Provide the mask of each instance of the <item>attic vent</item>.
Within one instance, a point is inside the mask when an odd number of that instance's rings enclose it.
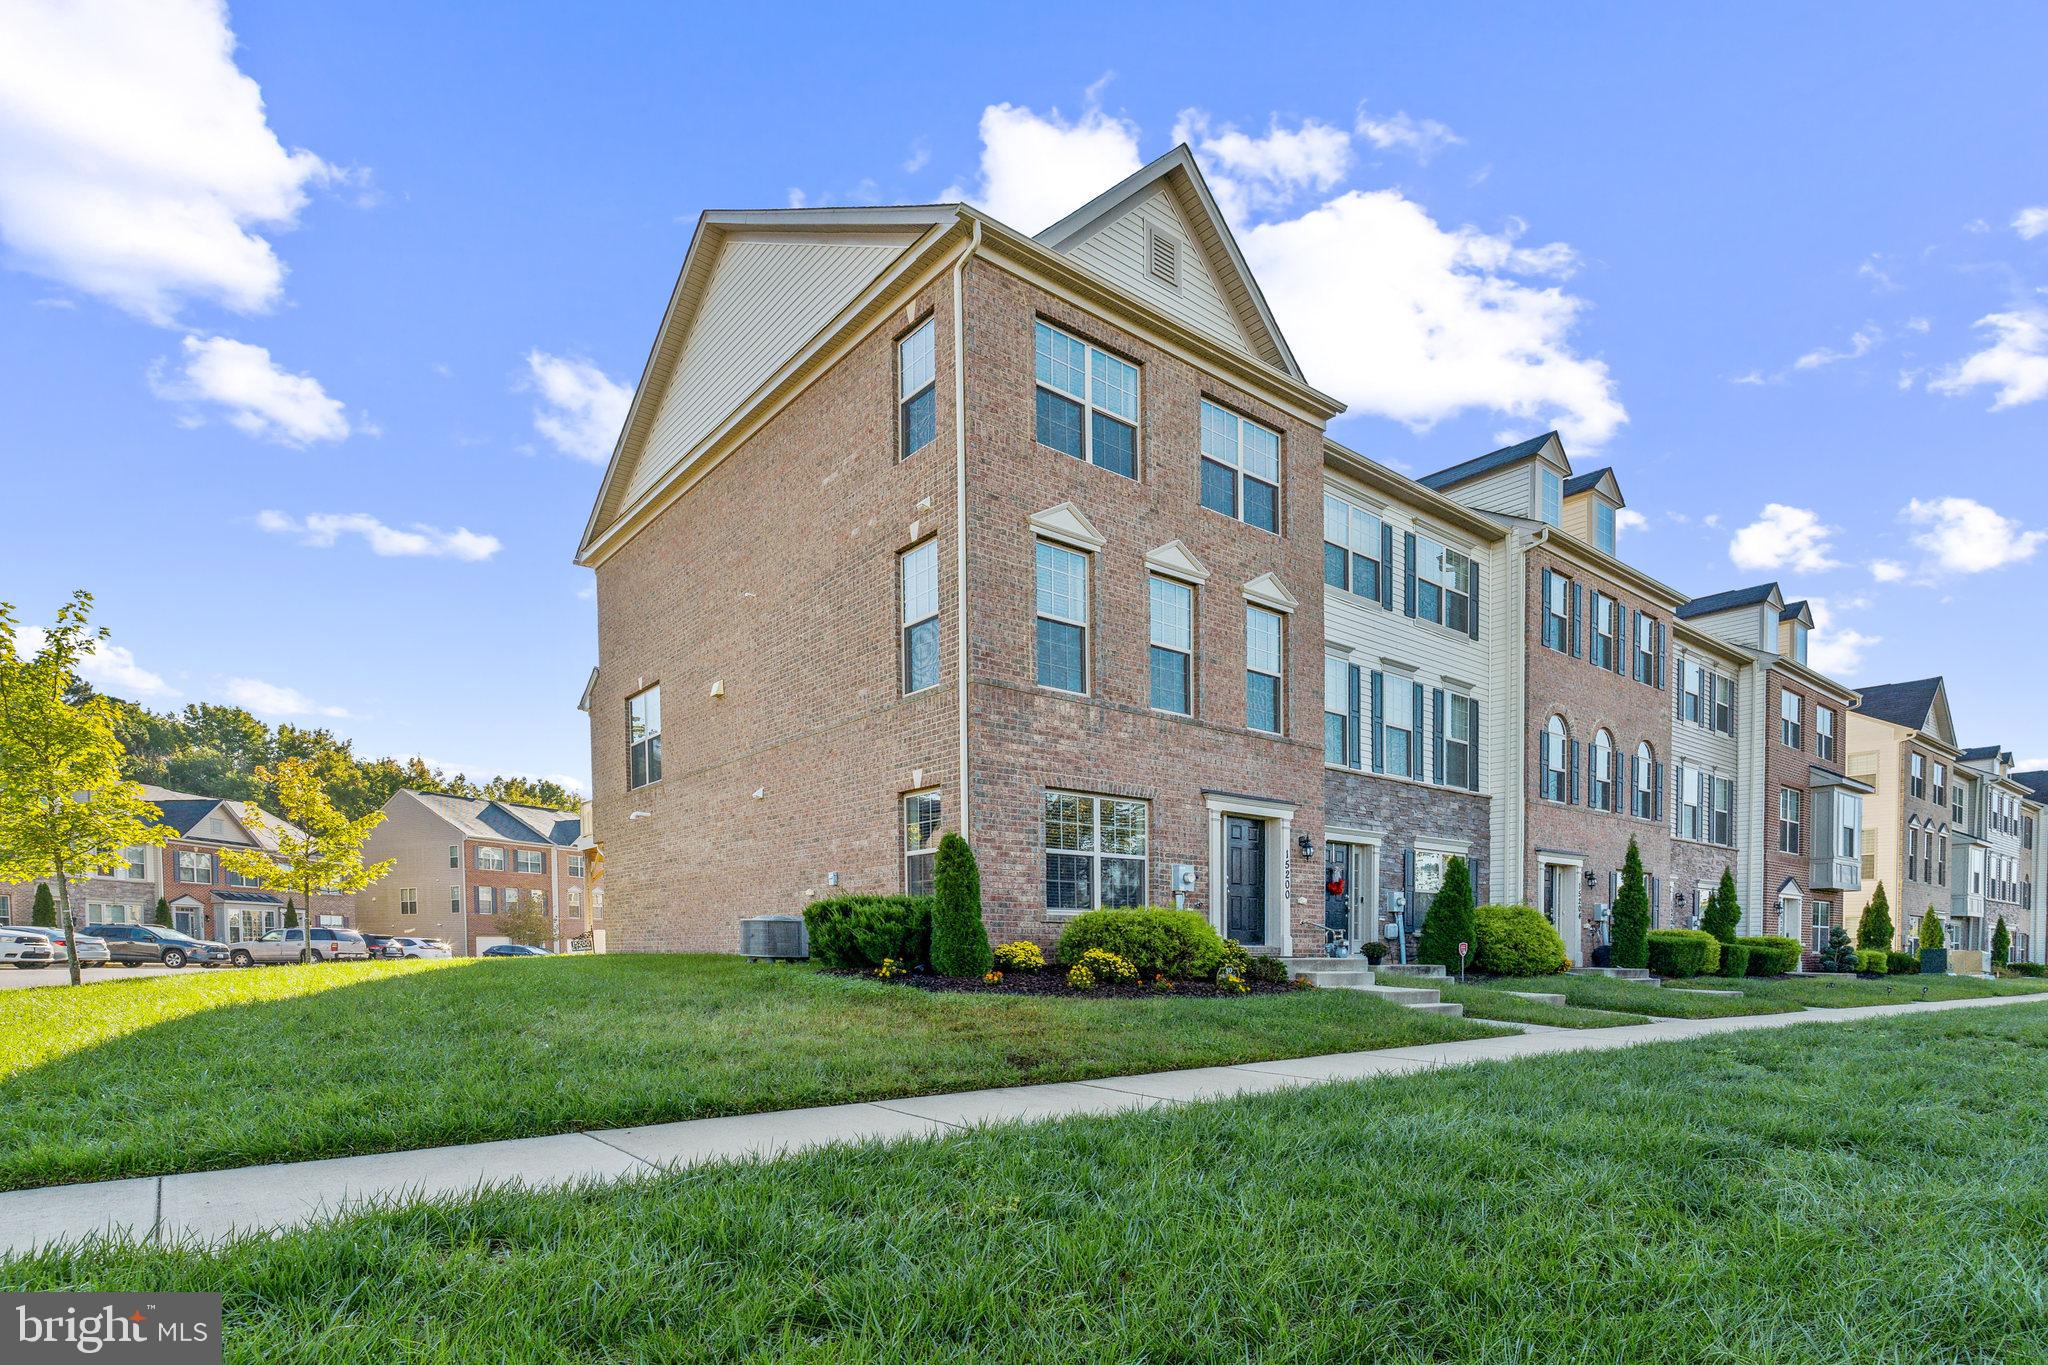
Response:
[[[1179,244],[1175,238],[1148,225],[1146,232],[1146,249],[1148,269],[1153,277],[1172,287],[1178,287]]]

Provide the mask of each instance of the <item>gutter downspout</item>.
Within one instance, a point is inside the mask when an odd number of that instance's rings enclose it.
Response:
[[[969,614],[967,532],[967,459],[965,406],[963,281],[965,265],[978,252],[982,237],[982,222],[975,218],[970,241],[954,265],[952,276],[952,331],[956,459],[955,484],[956,598],[956,631],[959,715],[958,734],[960,832],[971,842],[971,789],[969,756]]]

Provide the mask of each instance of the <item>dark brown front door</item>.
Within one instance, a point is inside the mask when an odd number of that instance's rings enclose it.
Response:
[[[1226,927],[1229,938],[1247,945],[1265,944],[1266,902],[1265,821],[1235,816],[1226,816]]]

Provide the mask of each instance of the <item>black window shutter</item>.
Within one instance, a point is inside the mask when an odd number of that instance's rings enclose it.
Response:
[[[1393,533],[1390,525],[1382,521],[1381,550],[1381,560],[1379,578],[1381,604],[1383,609],[1391,611],[1393,607],[1392,571],[1393,567]]]
[[[1432,689],[1432,716],[1433,728],[1431,781],[1441,784],[1444,780],[1445,694],[1441,688]]]
[[[1347,760],[1350,767],[1357,768],[1362,767],[1361,758],[1361,669],[1355,664],[1348,667],[1348,711],[1350,726],[1349,742]]]
[[[1384,678],[1379,671],[1373,670],[1370,678],[1371,770],[1376,773],[1384,771],[1384,739],[1382,731],[1384,714]]]
[[[1568,620],[1569,652],[1574,659],[1581,656],[1580,624],[1581,610],[1581,585],[1575,581],[1570,584],[1569,616]]]
[[[1541,571],[1540,588],[1541,599],[1539,605],[1538,619],[1541,624],[1541,638],[1544,644],[1548,645],[1548,624],[1550,608],[1552,579],[1554,575],[1550,569],[1545,568]]]
[[[1629,804],[1628,808],[1633,814],[1633,795],[1640,785],[1641,781],[1641,764],[1639,756],[1631,754],[1629,762],[1629,789],[1628,798]],[[1620,810],[1620,804],[1617,799],[1616,808]]]
[[[1416,581],[1415,574],[1416,536],[1411,532],[1403,535],[1403,580],[1404,586],[1403,605],[1404,615],[1411,618],[1416,616]]]
[[[1659,922],[1662,904],[1661,891],[1661,882],[1659,878],[1653,875],[1650,879],[1651,923],[1654,928]]]
[[[1413,728],[1410,746],[1410,777],[1420,778],[1424,777],[1424,760],[1422,744],[1424,725],[1425,690],[1421,684],[1411,682],[1412,694],[1412,712]]]
[[[1479,638],[1480,579],[1481,575],[1478,561],[1474,559],[1470,563],[1471,580],[1470,587],[1470,604],[1468,614],[1468,637],[1476,642]]]
[[[1652,762],[1652,780],[1653,802],[1652,819],[1663,819],[1662,794],[1662,776],[1664,765]]]
[[[1469,699],[1464,703],[1468,708],[1468,776],[1467,789],[1474,791],[1479,790],[1480,717],[1478,702]]]
[[[1654,662],[1656,686],[1660,689],[1666,688],[1664,638],[1664,629],[1663,622],[1653,622]]]
[[[1567,780],[1567,801],[1571,804],[1577,804],[1579,800],[1579,754],[1581,746],[1578,740],[1569,740],[1566,760]]]
[[[1539,795],[1547,794],[1544,787],[1549,769],[1549,750],[1550,736],[1547,726],[1539,730],[1539,755],[1538,776],[1539,780],[1538,791]]]

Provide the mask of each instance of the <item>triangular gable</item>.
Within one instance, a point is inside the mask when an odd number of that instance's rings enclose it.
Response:
[[[1945,681],[1938,680],[1928,712],[1920,728],[1951,747],[1957,747],[1954,723],[1946,693]]]
[[[940,207],[709,212],[701,218],[627,414],[583,537],[583,552],[642,498],[699,454],[706,444],[855,306],[928,230],[957,216],[956,209]]]
[[[1197,584],[1206,583],[1210,573],[1182,540],[1175,539],[1149,552],[1145,557],[1148,567],[1162,574]]]
[[[1100,551],[1106,544],[1106,540],[1074,502],[1067,501],[1030,516],[1029,523],[1036,534],[1090,552]]]
[[[1035,240],[1085,266],[1189,326],[1234,349],[1251,354],[1299,381],[1305,379],[1203,178],[1190,149],[1182,143],[1037,235]],[[1175,261],[1172,282],[1162,278],[1153,268],[1155,247]]]
[[[1243,592],[1246,598],[1284,613],[1291,613],[1299,606],[1299,602],[1274,573],[1268,572],[1257,577],[1243,585]]]

